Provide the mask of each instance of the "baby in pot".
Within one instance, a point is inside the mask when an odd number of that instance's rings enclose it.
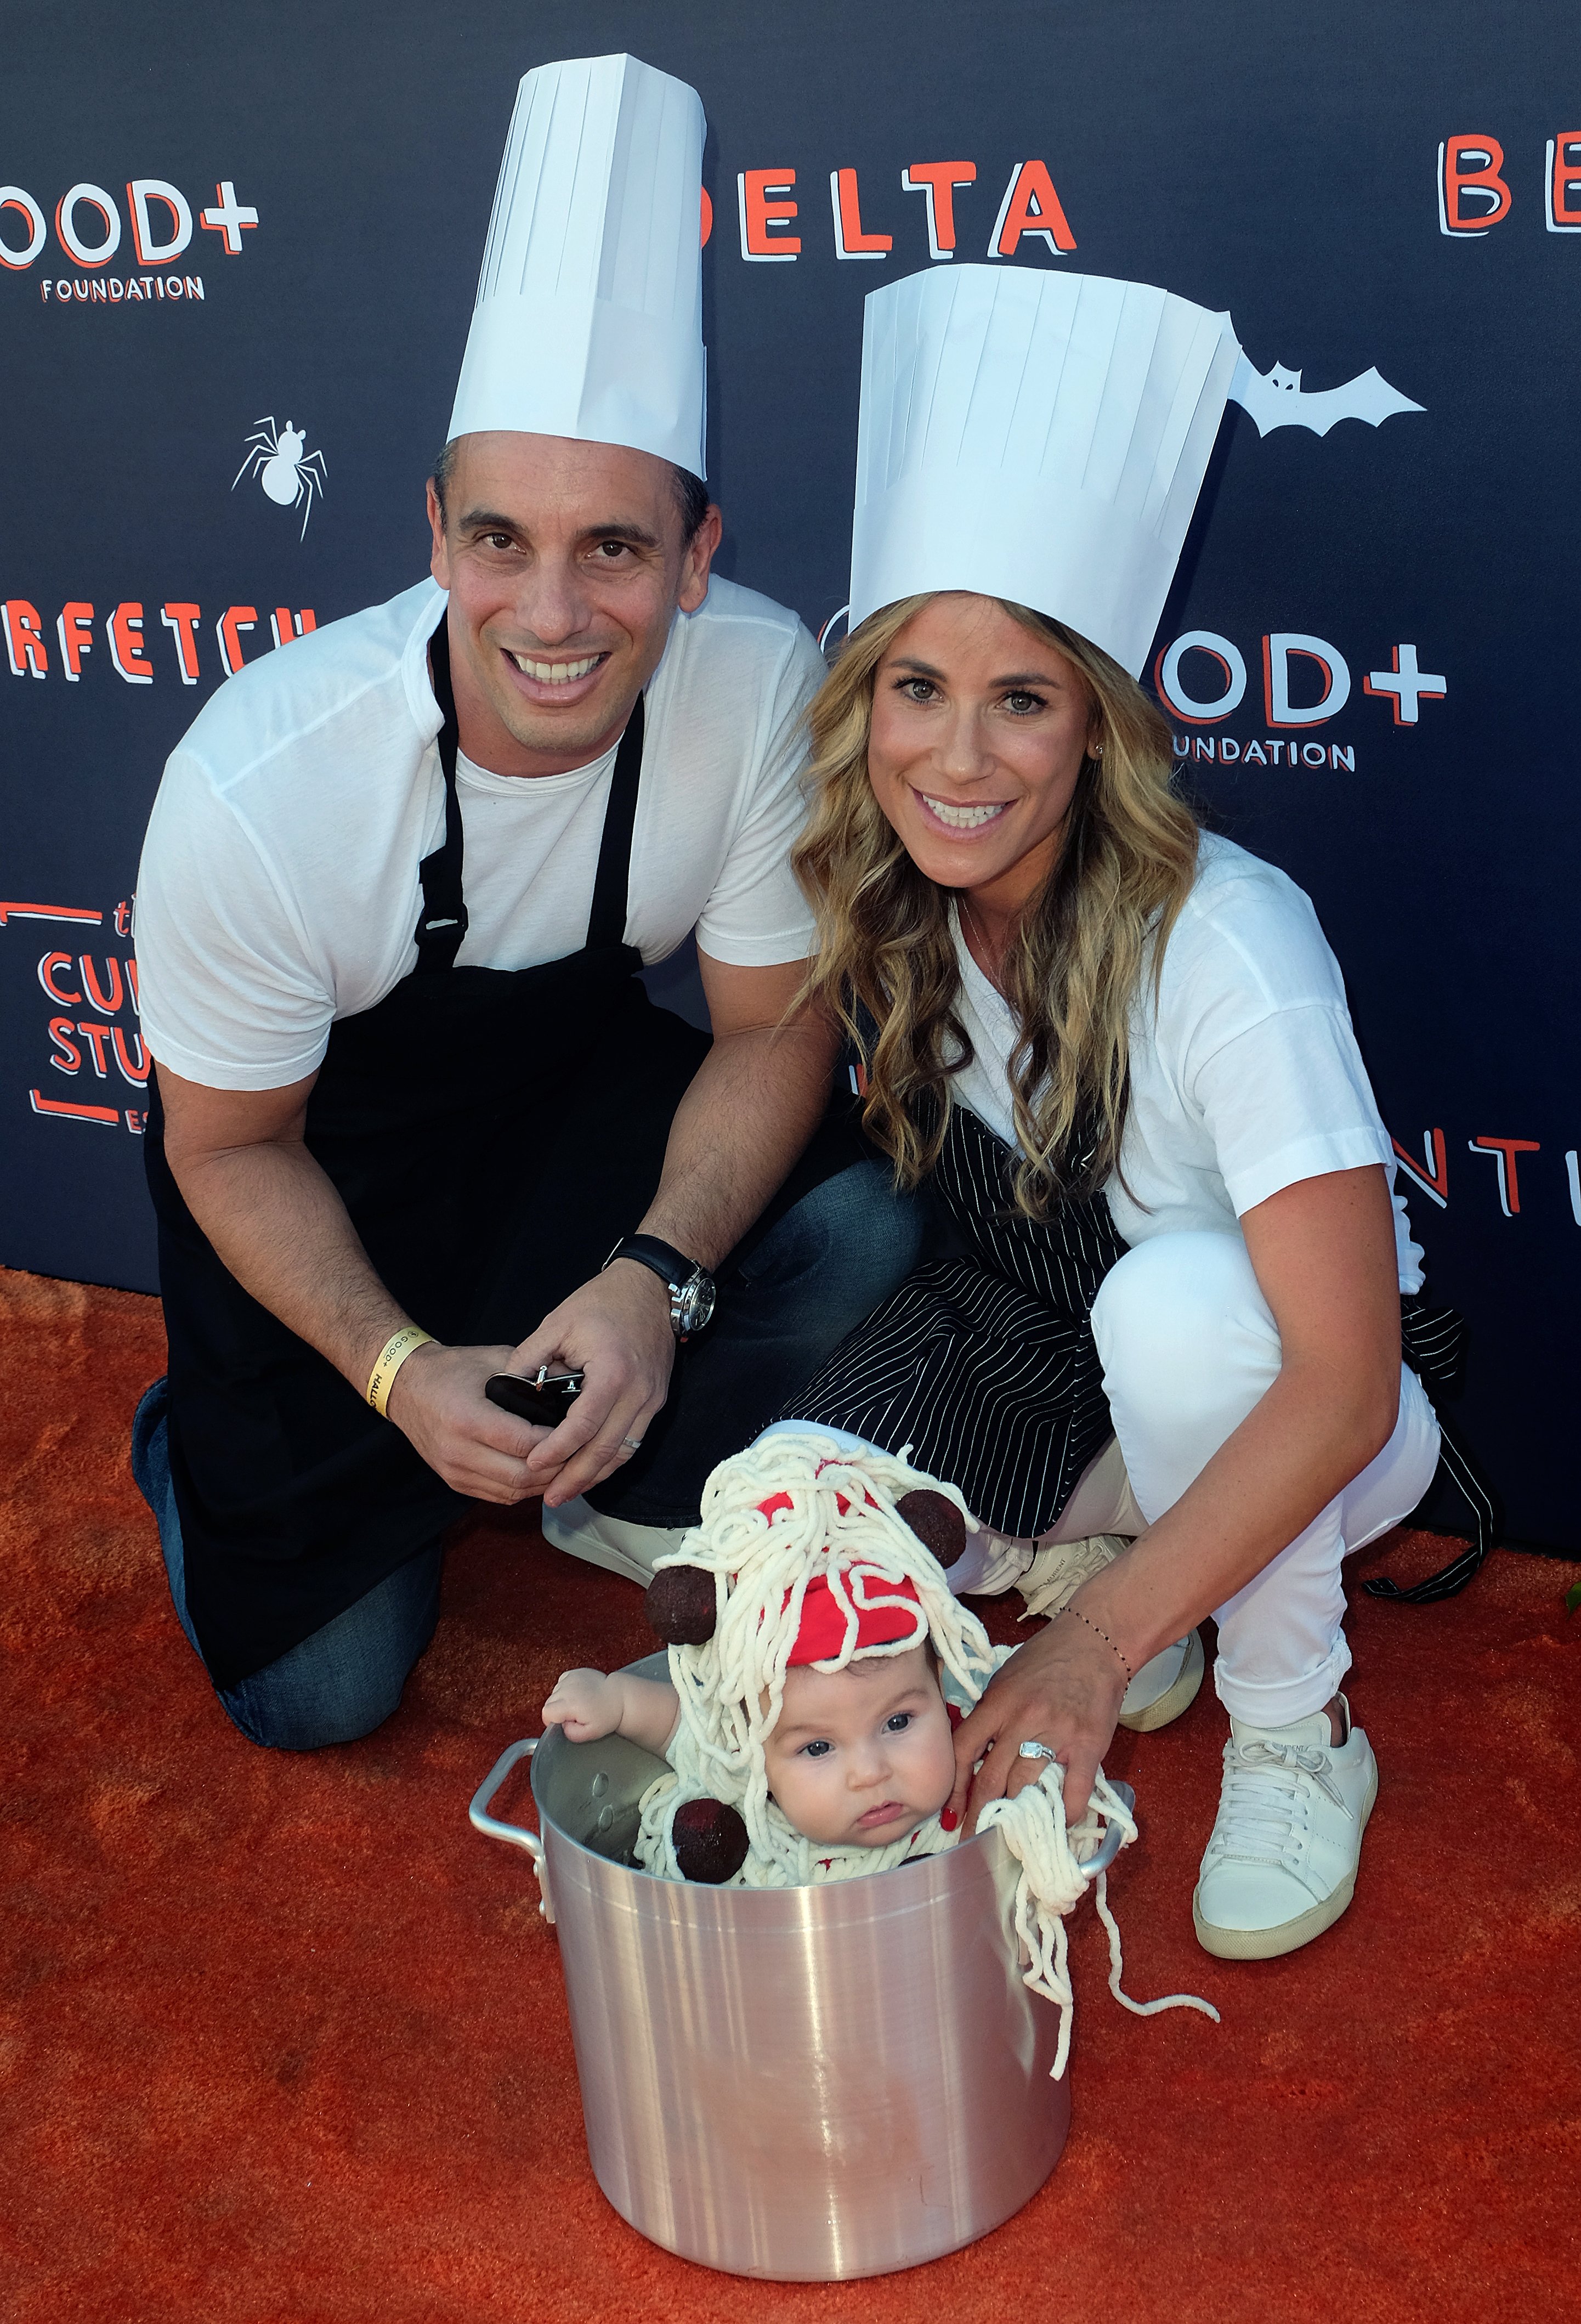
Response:
[[[647,1597],[649,1619],[668,1646],[669,1682],[580,1669],[562,1675],[543,1710],[576,1743],[619,1732],[670,1762],[642,1795],[636,1859],[650,1875],[731,1886],[785,1887],[859,1877],[948,1850],[962,1837],[949,1804],[957,1776],[952,1729],[1014,1648],[997,1648],[946,1578],[975,1528],[957,1491],[875,1450],[776,1429],[714,1471],[704,1490],[701,1522],[676,1555],[660,1563]],[[1062,2024],[1054,2073],[1063,2070],[1071,2012],[1064,1918],[1088,1889],[1084,1869],[1112,1822],[1129,1844],[1136,1826],[1100,1770],[1082,1822],[1067,1831],[1062,1797],[1062,1768],[1050,1758],[1016,1794],[988,1803],[979,1829],[998,1828],[1018,1868],[1015,1917],[1025,1982],[1059,2005]],[[1111,1991],[1138,2015],[1181,2005],[1218,2014],[1194,1996],[1136,2005],[1121,1990],[1119,1942],[1098,1871],[1094,1899],[1111,1937]]]

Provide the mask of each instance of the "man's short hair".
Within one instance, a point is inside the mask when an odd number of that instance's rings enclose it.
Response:
[[[671,465],[672,484],[682,524],[684,544],[689,544],[704,521],[709,504],[708,489],[703,479],[677,465]],[[432,477],[443,522],[446,521],[446,493],[460,438],[449,438],[435,461]]]

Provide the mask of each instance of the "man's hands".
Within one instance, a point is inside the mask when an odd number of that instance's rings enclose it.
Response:
[[[417,1348],[401,1365],[386,1400],[386,1417],[402,1431],[426,1462],[456,1492],[485,1501],[511,1505],[538,1490],[529,1471],[529,1457],[551,1434],[492,1405],[483,1393],[488,1378],[509,1369],[519,1369],[509,1347],[442,1347],[431,1342]]]
[[[1065,1770],[1063,1795],[1067,1827],[1074,1827],[1085,1814],[1094,1779],[1115,1730],[1127,1678],[1115,1651],[1079,1620],[1057,1618],[1025,1643],[993,1680],[978,1704],[955,1732],[957,1779],[949,1806],[970,1834],[982,1810],[992,1799],[1014,1794],[1039,1775],[1043,1762],[1018,1757],[1020,1742],[1034,1738],[1051,1748]],[[984,1761],[974,1779],[974,1762]]]
[[[552,1508],[592,1487],[630,1458],[648,1423],[665,1401],[675,1350],[665,1286],[649,1269],[622,1260],[569,1296],[519,1348],[419,1346],[400,1368],[387,1400],[387,1415],[452,1489],[482,1499],[508,1505],[541,1492]],[[552,1431],[511,1416],[486,1400],[486,1379],[502,1370],[530,1378],[542,1365],[558,1363],[585,1372],[584,1387],[563,1422]]]
[[[513,1353],[504,1369],[531,1376],[542,1364],[559,1362],[585,1373],[583,1390],[553,1434],[534,1431],[537,1443],[526,1465],[526,1492],[542,1492],[547,1507],[557,1507],[593,1486],[630,1458],[667,1394],[676,1348],[666,1286],[652,1271],[635,1261],[619,1260],[565,1299]]]

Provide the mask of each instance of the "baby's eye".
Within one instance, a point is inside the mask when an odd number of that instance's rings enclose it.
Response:
[[[834,1748],[828,1740],[816,1739],[803,1747],[802,1755],[813,1759],[818,1759],[828,1754]]]
[[[903,1733],[906,1731],[913,1720],[915,1714],[903,1711],[893,1715],[887,1722],[887,1731],[894,1733]]]

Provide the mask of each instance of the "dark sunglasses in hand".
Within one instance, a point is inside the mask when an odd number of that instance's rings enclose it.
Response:
[[[578,1370],[552,1375],[542,1366],[533,1378],[504,1373],[494,1375],[485,1384],[485,1397],[501,1408],[534,1425],[552,1428],[557,1426],[581,1392],[585,1374]]]

